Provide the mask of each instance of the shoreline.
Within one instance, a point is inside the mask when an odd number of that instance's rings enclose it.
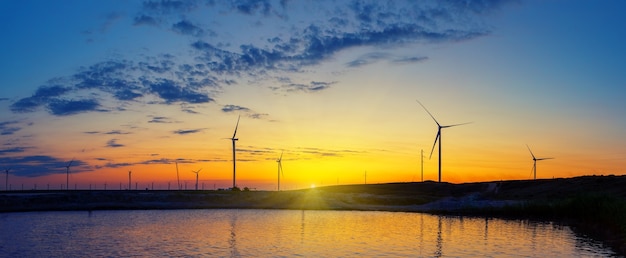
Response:
[[[125,210],[204,209],[282,209],[305,210],[343,210],[417,212],[446,215],[493,217],[508,219],[535,219],[562,222],[605,243],[620,255],[626,256],[626,186],[626,176],[586,176],[563,179],[521,180],[456,184],[431,182],[328,186],[309,189],[282,191],[247,191],[185,190],[68,190],[10,191],[0,192],[0,212]]]

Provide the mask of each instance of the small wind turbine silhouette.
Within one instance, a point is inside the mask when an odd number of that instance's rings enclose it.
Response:
[[[5,183],[5,190],[8,191],[8,178],[9,180],[8,175],[9,175],[10,167],[9,169],[5,169],[6,176]]]
[[[195,188],[196,192],[198,189],[198,185],[199,173],[202,169],[202,168],[200,169],[195,171],[191,171],[196,174],[196,179]]]
[[[278,167],[278,191],[280,191],[280,177],[282,173],[284,177],[284,175],[282,167],[282,159],[283,153],[282,151],[280,157],[276,160]]]
[[[178,186],[177,184],[178,187],[176,187],[180,190],[182,190],[182,187],[180,183],[179,172],[178,168],[178,164],[179,163],[175,162],[176,166],[177,182]]]
[[[236,149],[235,144],[237,140],[238,142],[238,138],[236,138],[236,135],[240,118],[240,116],[238,116],[238,118],[236,126],[232,138],[230,138],[232,142],[233,161],[233,189],[235,189],[236,185]]]
[[[528,145],[526,145],[533,159],[533,167],[531,171],[534,175],[533,177],[535,177],[532,179],[536,180],[536,165],[537,161],[552,159],[555,159],[551,157],[549,158],[536,158]]]
[[[66,167],[65,165],[66,169],[66,187],[68,191],[69,189],[69,171],[71,166],[74,161],[74,157],[68,164]]]
[[[438,131],[430,154],[429,159],[432,158],[432,155],[434,151],[435,146],[437,143],[437,141],[439,141],[438,160],[438,181],[441,182],[441,163],[442,159],[441,150],[441,141],[442,136],[441,131],[446,128],[463,125],[471,123],[471,122],[449,125],[441,125],[434,117],[418,99],[417,101],[425,110],[431,117],[434,120],[438,127]]]

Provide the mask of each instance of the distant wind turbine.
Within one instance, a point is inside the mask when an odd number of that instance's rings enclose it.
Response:
[[[236,185],[236,149],[235,144],[237,140],[238,142],[238,138],[236,138],[236,135],[240,118],[240,116],[238,116],[238,118],[236,126],[232,138],[230,138],[232,142],[233,163],[233,189],[235,189]]]
[[[437,143],[437,141],[439,141],[438,160],[438,181],[441,182],[441,163],[442,159],[441,150],[441,141],[442,136],[441,131],[446,128],[463,125],[471,123],[472,122],[458,124],[448,125],[441,125],[434,117],[418,99],[417,101],[425,110],[431,117],[434,120],[438,127],[438,131],[430,154],[429,159],[432,158],[432,155],[434,151],[435,146]]]
[[[420,154],[421,162],[421,182],[424,182],[423,175],[423,157],[424,159],[423,149],[421,149],[421,156]]]
[[[128,171],[128,190],[131,190],[131,179],[132,171]]]
[[[5,169],[6,176],[5,183],[5,190],[8,191],[8,178],[9,180],[8,175],[9,175],[10,167],[9,169]]]
[[[533,167],[531,172],[534,174],[534,178],[532,179],[536,180],[536,165],[537,161],[552,159],[555,159],[553,158],[536,158],[528,145],[526,145],[532,157],[533,161]]]
[[[196,174],[196,179],[195,188],[196,192],[198,190],[198,186],[199,172],[203,169],[198,169],[200,170],[192,171],[192,172]]]
[[[66,167],[65,165],[66,169],[66,187],[68,191],[69,189],[69,171],[71,166],[74,161],[74,157],[68,164]]]
[[[182,187],[180,183],[179,172],[178,168],[178,164],[179,163],[175,162],[176,166],[177,180],[177,186],[179,187],[176,187],[180,190],[182,190]]]
[[[276,160],[278,167],[278,191],[280,191],[280,177],[282,173],[284,177],[284,175],[282,167],[282,159],[283,153],[282,151],[280,157]]]

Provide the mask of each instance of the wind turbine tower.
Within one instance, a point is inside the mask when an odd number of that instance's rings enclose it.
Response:
[[[182,187],[180,183],[179,172],[178,168],[178,164],[179,163],[175,162],[176,166],[177,180],[177,186],[178,190],[182,190]]]
[[[532,157],[533,161],[533,167],[531,172],[533,173],[533,180],[536,180],[536,165],[537,161],[552,159],[555,159],[553,158],[536,158],[528,145],[527,146],[527,147]]]
[[[233,164],[233,189],[235,189],[236,185],[236,149],[235,145],[237,140],[238,142],[238,138],[236,138],[236,135],[240,118],[240,116],[238,116],[238,118],[236,126],[232,138],[230,138],[232,142],[232,146]]]
[[[422,103],[417,100],[417,101],[431,117],[434,120],[438,127],[438,131],[433,145],[429,159],[433,157],[432,156],[435,146],[439,141],[438,152],[438,182],[441,182],[441,169],[442,155],[441,141],[442,135],[441,130],[447,128],[462,125],[469,124],[470,122],[466,123],[449,125],[441,125],[434,117],[426,108]]]
[[[282,151],[280,157],[276,161],[278,165],[278,191],[280,191],[280,177],[282,173],[284,177],[284,175],[282,167],[282,159],[283,153]]]
[[[196,174],[196,179],[195,188],[196,192],[198,189],[199,173],[202,169],[198,169],[200,170],[192,171],[192,172]]]
[[[74,161],[74,157],[68,164],[66,167],[65,165],[66,169],[66,189],[69,190],[69,171],[72,164]]]
[[[8,181],[9,177],[8,179],[9,171],[11,169],[5,169],[6,176],[5,183],[5,190],[8,191]]]
[[[421,182],[424,182],[423,175],[423,157],[424,159],[423,149],[421,149],[421,157],[420,155],[421,159]]]
[[[132,171],[128,171],[128,190],[131,190],[131,177]]]

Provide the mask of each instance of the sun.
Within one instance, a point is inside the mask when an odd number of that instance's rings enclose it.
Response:
[[[310,188],[315,188],[316,187],[315,184],[311,184]]]

